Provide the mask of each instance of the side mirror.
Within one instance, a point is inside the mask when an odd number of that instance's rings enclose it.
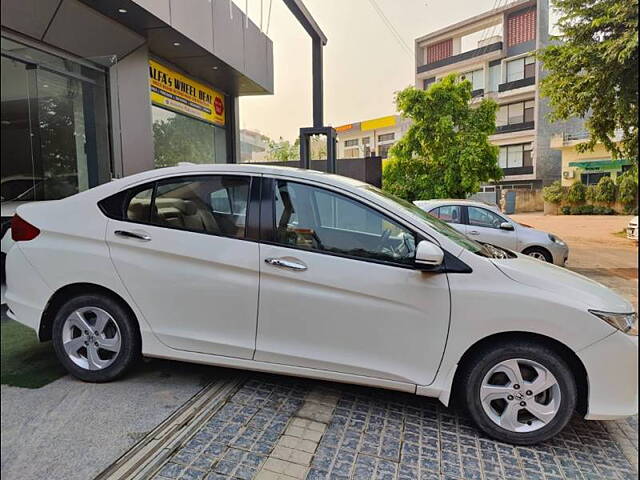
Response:
[[[423,240],[418,243],[415,256],[415,261],[416,265],[424,267],[438,267],[443,264],[444,252],[438,245],[425,240]]]
[[[509,231],[513,231],[514,230],[514,226],[511,223],[507,222],[502,222],[500,225],[500,229]]]

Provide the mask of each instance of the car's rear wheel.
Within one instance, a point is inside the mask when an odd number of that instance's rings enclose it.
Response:
[[[522,252],[526,255],[549,263],[553,263],[553,257],[549,251],[543,248],[539,247],[531,247]]]
[[[569,367],[562,357],[549,347],[539,344],[524,342],[499,343],[478,353],[464,365],[460,387],[464,390],[465,403],[472,418],[482,431],[490,436],[504,442],[525,445],[537,443],[549,439],[561,431],[572,417],[576,404],[576,383]]]
[[[117,301],[107,296],[96,294],[80,295],[69,300],[59,309],[54,319],[52,337],[54,348],[58,359],[71,374],[82,380],[92,382],[104,382],[114,380],[126,372],[140,356],[140,336],[135,321],[127,310]]]

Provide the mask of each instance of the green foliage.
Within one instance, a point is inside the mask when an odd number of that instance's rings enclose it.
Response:
[[[626,207],[630,205],[635,205],[638,193],[638,183],[636,174],[632,170],[618,177],[618,201]]]
[[[576,206],[564,206],[561,210],[563,214],[568,215],[616,215],[617,213],[613,208],[606,206],[582,205]]]
[[[591,135],[590,142],[577,146],[582,150],[592,150],[596,143],[600,142],[617,157],[638,158],[638,0],[555,0],[552,5],[561,13],[558,23],[561,33],[556,42],[538,53],[548,74],[541,82],[541,93],[548,97],[553,111],[551,119],[588,118],[586,125]],[[623,132],[623,139],[620,145],[612,141],[617,128]]]
[[[454,73],[433,84],[426,92],[410,86],[396,94],[396,105],[402,115],[414,121],[407,132],[390,150],[390,160],[383,173],[383,188],[408,200],[435,198],[465,198],[468,194],[478,192],[482,183],[502,178],[502,172],[497,163],[498,149],[489,142],[488,137],[495,132],[495,116],[498,106],[493,100],[484,99],[472,109],[469,104],[471,97],[471,85],[469,81],[458,82]],[[410,182],[406,186],[401,182]]]
[[[574,205],[578,205],[584,203],[586,199],[586,186],[582,182],[578,180],[572,184],[569,188],[567,192],[567,200],[570,204]]]
[[[429,169],[426,161],[420,158],[414,157],[403,159],[392,157],[385,162],[383,166],[383,181],[382,188],[386,191],[406,200],[412,202],[416,200],[430,199],[429,193],[431,190],[429,178]]]
[[[586,193],[585,197],[588,202],[596,202],[597,190],[596,186],[594,185],[589,185],[588,187],[587,185]]]
[[[570,215],[571,213],[571,207],[566,205],[561,208],[561,213],[564,215]]]
[[[638,207],[635,205],[627,205],[623,207],[625,208],[624,209],[623,213],[626,215],[630,215],[637,216],[638,214]]]
[[[152,126],[154,138],[155,158],[155,167],[162,167],[174,166],[181,162],[188,162],[202,164],[215,162],[214,135],[214,126],[190,118],[183,115],[173,115],[166,119],[155,121]]]
[[[601,178],[598,183],[596,187],[595,200],[599,202],[609,204],[615,202],[616,198],[616,186],[614,181],[610,177],[606,176]]]
[[[557,181],[543,188],[543,198],[546,202],[558,205],[563,201],[565,193],[564,189],[561,185],[560,181]]]
[[[287,139],[285,141],[281,136],[278,141],[269,140],[267,154],[267,160],[270,161],[287,162],[285,161],[299,160],[300,156],[299,138],[292,145]]]

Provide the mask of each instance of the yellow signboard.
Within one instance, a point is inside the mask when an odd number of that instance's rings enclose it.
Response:
[[[225,122],[225,106],[223,94],[189,78],[154,61],[149,59],[149,79],[151,98],[152,103],[180,113],[186,114],[205,121],[219,125],[224,126]]]
[[[393,115],[388,116],[366,121],[361,122],[361,130],[364,131],[373,130],[393,126],[396,124],[396,117]]]

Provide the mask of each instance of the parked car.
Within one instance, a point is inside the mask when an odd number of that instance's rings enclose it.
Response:
[[[448,223],[458,231],[480,242],[492,244],[499,247],[511,250],[551,263],[562,266],[566,264],[569,254],[569,249],[566,243],[554,234],[548,233],[517,222],[501,212],[497,206],[470,200],[439,200],[415,201],[414,203],[426,212]]]
[[[446,405],[453,396],[466,405],[477,425],[494,438],[518,444],[529,444],[548,439],[563,429],[576,410],[587,419],[610,419],[636,414],[638,407],[637,386],[638,364],[637,318],[630,303],[598,283],[571,272],[504,249],[478,243],[413,205],[356,180],[311,171],[246,164],[171,167],[133,175],[58,201],[21,205],[11,223],[15,244],[7,256],[9,316],[34,329],[41,341],[51,340],[60,362],[76,377],[91,382],[111,381],[122,375],[141,355],[389,388],[438,398]]]
[[[635,216],[628,224],[626,231],[627,231],[627,237],[628,239],[638,241],[638,216]]]
[[[11,219],[15,213],[18,206],[34,201],[45,199],[58,199],[71,195],[77,191],[77,174],[70,175],[66,174],[53,177],[38,177],[22,175],[9,176],[3,179],[0,188],[1,193],[0,202],[1,209],[0,232],[0,267],[3,279],[6,279],[5,265],[6,255],[13,244],[10,231]]]

